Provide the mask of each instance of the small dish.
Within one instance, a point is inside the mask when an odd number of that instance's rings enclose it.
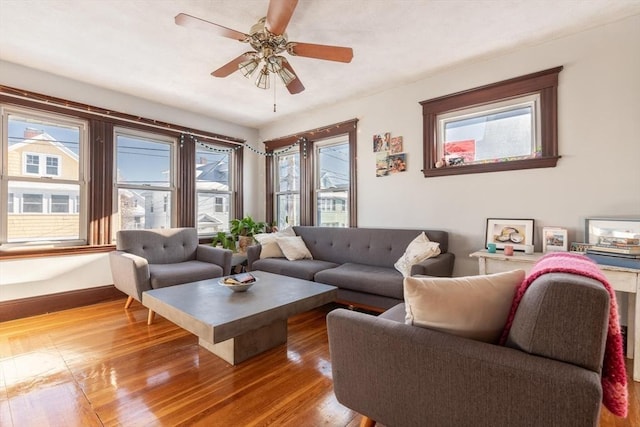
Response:
[[[242,284],[229,284],[224,282],[225,278],[221,278],[218,282],[218,284],[225,287],[230,289],[235,292],[244,292],[246,291],[258,281],[257,277],[254,282]]]

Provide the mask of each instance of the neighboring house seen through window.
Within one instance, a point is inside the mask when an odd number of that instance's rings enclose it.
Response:
[[[229,223],[236,215],[232,212],[234,188],[233,177],[233,165],[235,164],[234,151],[225,146],[208,143],[197,142],[195,153],[195,177],[197,198],[196,211],[196,224],[199,236],[210,236],[221,231],[229,231]]]
[[[175,139],[163,135],[122,128],[115,128],[115,172],[117,191],[117,199],[114,204],[117,208],[112,224],[113,238],[118,230],[135,229],[170,228],[176,223],[174,206],[175,194]]]
[[[316,218],[315,225],[333,227],[349,227],[349,219],[348,207],[350,175],[349,170],[349,143],[347,137],[339,137],[333,139],[316,143],[314,160],[316,160],[315,189]]]
[[[300,225],[300,153],[298,148],[287,150],[281,153],[275,153],[274,159],[276,165],[275,192],[275,216],[277,226],[282,229],[288,226]]]
[[[0,106],[4,120],[2,124],[1,157],[6,159],[6,163],[0,165],[1,187],[4,202],[0,206],[0,245],[20,245],[42,241],[55,245],[74,245],[86,243],[86,211],[82,207],[85,202],[86,168],[85,156],[88,124],[83,120],[35,110],[4,106]]]

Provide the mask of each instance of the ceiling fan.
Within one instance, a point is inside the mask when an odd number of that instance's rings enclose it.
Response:
[[[287,59],[280,54],[286,52],[291,55],[348,63],[353,59],[353,52],[351,48],[336,46],[294,42],[289,42],[285,31],[299,0],[270,0],[266,16],[251,27],[249,35],[184,13],[178,14],[175,18],[175,23],[182,26],[215,32],[221,36],[237,40],[244,43],[248,43],[254,50],[242,54],[211,73],[214,77],[226,77],[239,69],[248,79],[262,63],[255,85],[266,90],[269,86],[269,74],[273,73],[279,76],[291,94],[301,93],[305,88]]]

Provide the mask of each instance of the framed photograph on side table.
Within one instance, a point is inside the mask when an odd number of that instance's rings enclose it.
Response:
[[[543,227],[542,232],[543,240],[542,245],[543,252],[564,251],[568,251],[568,240],[567,229],[556,227]]]
[[[485,249],[488,243],[495,243],[497,249],[504,249],[504,245],[512,245],[515,250],[524,251],[526,245],[533,245],[533,241],[534,219],[518,219],[496,218],[487,218]]]

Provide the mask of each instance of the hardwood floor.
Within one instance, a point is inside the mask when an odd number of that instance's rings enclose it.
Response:
[[[237,366],[232,366],[198,346],[196,337],[157,315],[152,326],[146,326],[147,310],[136,303],[125,313],[124,299],[65,311],[0,323],[0,426],[138,426],[145,425],[260,426],[265,425],[302,426],[338,426],[357,427],[361,417],[337,402],[332,390],[331,371],[324,316],[334,307],[326,306],[289,319],[289,344],[267,352]],[[623,421],[602,410],[601,427],[628,427],[640,425],[640,383],[630,382],[630,417]]]

